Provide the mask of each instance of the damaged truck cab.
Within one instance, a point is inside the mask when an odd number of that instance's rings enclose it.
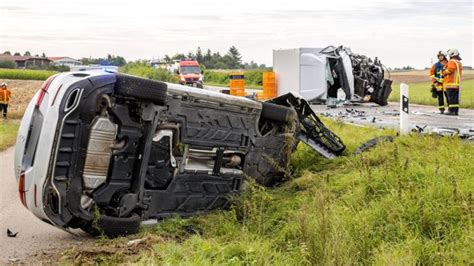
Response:
[[[281,180],[285,175],[290,156],[299,141],[303,141],[328,159],[341,154],[345,147],[341,140],[324,126],[305,101],[288,94],[264,103],[245,98],[118,74],[92,71],[64,73],[54,76],[47,80],[28,106],[18,134],[15,156],[15,168],[21,202],[39,218],[62,229],[79,228],[94,235],[103,233],[111,237],[137,232],[141,222],[177,215],[185,217],[226,207],[229,203],[229,197],[241,191],[245,178],[251,178],[263,185],[270,186]]]
[[[325,103],[329,106],[333,106],[333,102],[337,100],[343,101],[347,103],[354,102],[373,102],[382,106],[387,105],[389,96],[392,90],[392,81],[385,78],[386,70],[377,57],[373,60],[365,56],[353,53],[349,48],[341,46],[337,47],[331,46],[323,48],[305,48],[273,50],[273,71],[277,72],[278,95],[283,95],[287,93],[292,93],[300,95],[306,100],[313,103]]]

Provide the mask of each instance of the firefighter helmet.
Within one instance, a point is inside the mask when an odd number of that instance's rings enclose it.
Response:
[[[441,50],[439,51],[437,56],[439,57],[440,56],[444,56],[445,59],[449,58],[448,57],[447,53]]]
[[[449,49],[448,52],[448,54],[450,58],[454,57],[459,56],[459,51],[456,49]]]

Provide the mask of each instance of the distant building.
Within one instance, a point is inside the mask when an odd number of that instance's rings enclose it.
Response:
[[[48,57],[49,60],[55,65],[72,67],[79,65],[81,65],[81,61],[78,60],[70,57]]]
[[[45,57],[33,56],[20,56],[4,55],[0,55],[0,61],[11,61],[15,63],[16,67],[20,69],[37,68],[43,69],[48,67],[50,64],[51,60]]]

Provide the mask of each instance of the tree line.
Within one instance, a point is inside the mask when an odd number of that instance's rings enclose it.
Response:
[[[204,53],[201,47],[197,47],[196,52],[178,53],[172,56],[166,55],[161,59],[167,63],[172,63],[176,60],[187,58],[196,59],[205,69],[263,69],[267,68],[265,64],[259,64],[253,61],[243,63],[241,53],[235,46],[231,46],[225,54],[221,54],[220,52],[213,52],[208,48]],[[84,57],[78,60],[84,65],[92,65],[90,64],[117,66],[120,67],[126,65],[127,61],[124,57],[116,55],[109,54],[105,57],[99,57],[95,58],[89,57]],[[17,52],[13,54],[9,51],[6,51],[2,54],[7,55],[21,56],[21,53]],[[27,56],[32,56],[31,52],[27,51],[22,55]],[[40,57],[47,57],[44,52],[40,55],[36,54],[35,56]]]

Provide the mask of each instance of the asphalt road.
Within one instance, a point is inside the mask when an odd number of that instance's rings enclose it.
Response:
[[[356,124],[368,125],[383,128],[388,128],[399,129],[399,103],[389,103],[389,105],[383,107],[373,103],[363,103],[365,104],[350,106],[343,106],[338,108],[330,109],[323,105],[313,105],[312,107],[315,112],[325,116],[342,119],[343,121]],[[410,104],[409,111],[409,120],[412,129],[423,128],[427,131],[443,128],[456,128],[463,132],[470,130],[474,130],[474,109],[460,109],[459,116],[449,116],[439,114],[437,108],[433,106]]]
[[[53,249],[77,245],[90,239],[83,234],[79,237],[76,237],[41,221],[34,216],[20,203],[18,193],[17,183],[15,178],[13,169],[14,161],[14,148],[12,147],[0,153],[0,175],[2,183],[0,186],[0,264],[4,264],[10,262],[18,260],[17,262],[34,262],[34,255]],[[7,228],[14,232],[18,232],[17,236],[13,238],[7,236]]]

